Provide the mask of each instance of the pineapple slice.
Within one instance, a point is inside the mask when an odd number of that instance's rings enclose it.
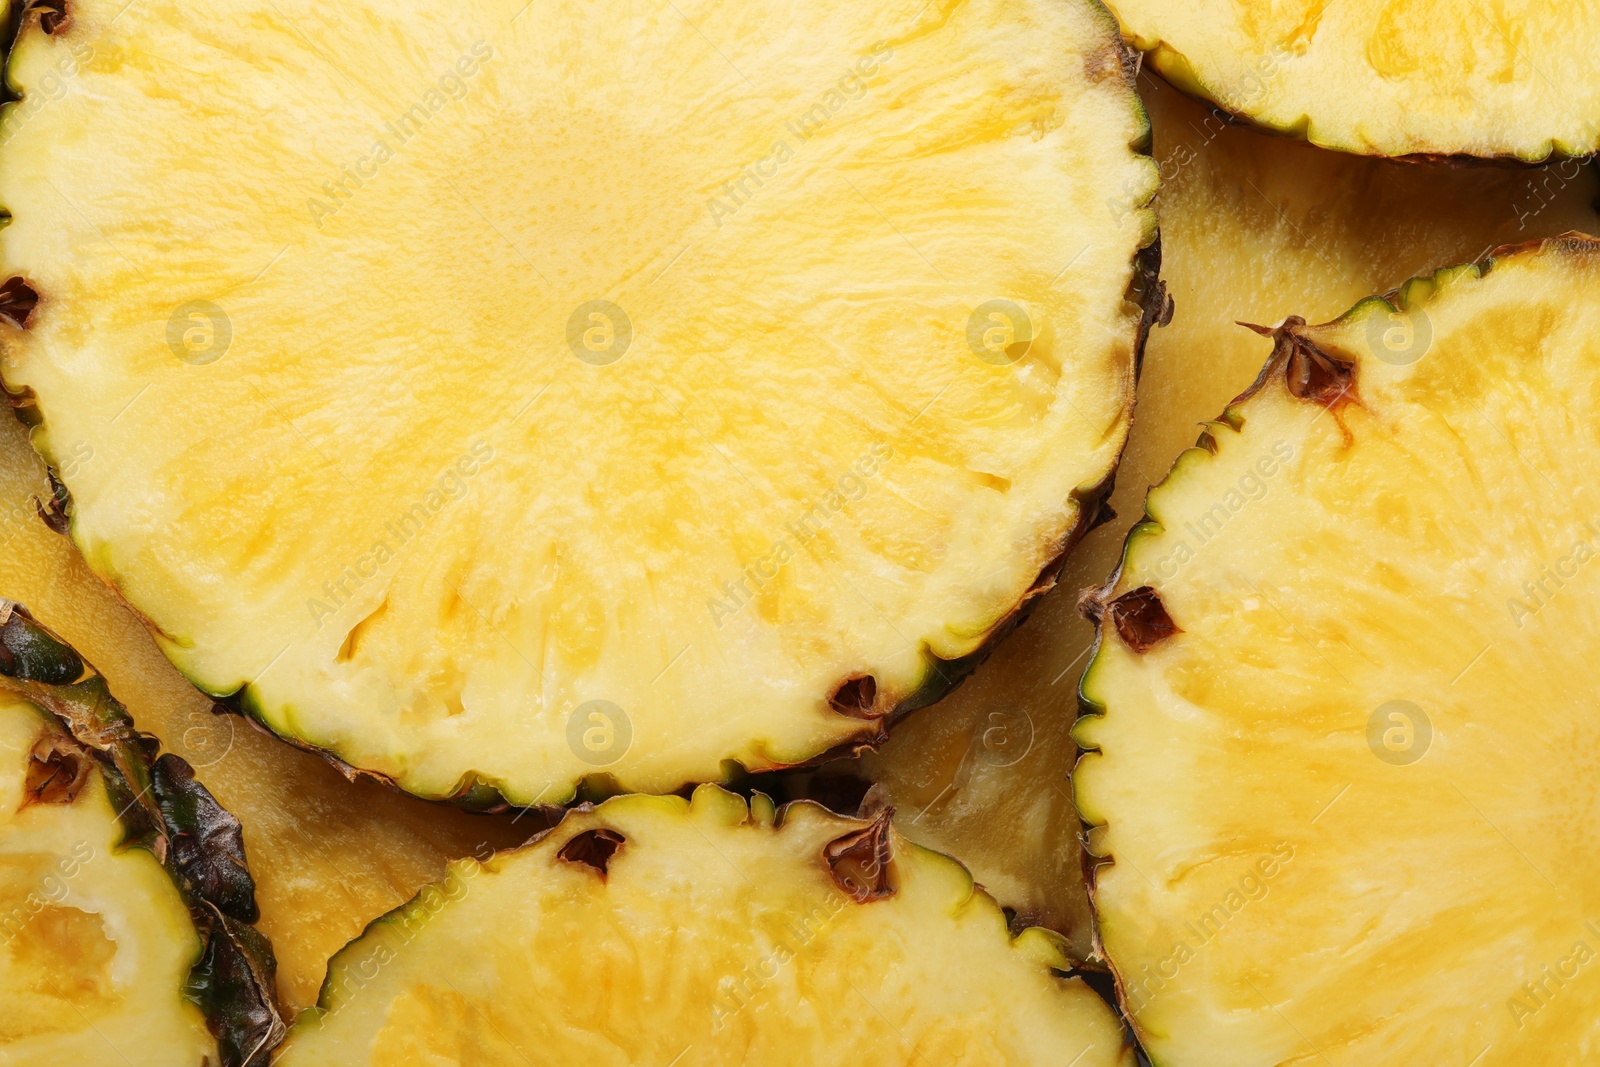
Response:
[[[484,817],[410,798],[377,781],[347,781],[323,759],[288,747],[223,710],[191,686],[159,652],[137,617],[90,571],[67,539],[52,532],[37,514],[52,495],[44,467],[29,447],[21,424],[0,419],[0,588],[38,611],[104,674],[112,688],[137,710],[140,727],[160,738],[165,748],[190,762],[208,789],[243,823],[261,915],[258,926],[274,943],[279,1000],[289,1014],[315,1003],[329,957],[373,920],[405,902],[424,885],[443,876],[448,860],[516,845],[550,825],[536,813]],[[95,456],[85,443],[75,448],[74,464],[94,463]]]
[[[1173,83],[1243,118],[1322,146],[1360,154],[1398,157],[1456,155],[1538,162],[1556,156],[1586,156],[1600,147],[1600,74],[1591,57],[1600,33],[1600,6],[1563,0],[1511,0],[1491,5],[1466,0],[1234,0],[1112,0],[1126,34]]]
[[[1169,326],[1151,333],[1138,390],[1139,418],[1123,457],[1112,505],[1123,519],[1115,531],[1118,552],[1124,532],[1141,516],[1144,496],[1207,422],[1254,381],[1270,346],[1239,322],[1273,324],[1296,312],[1311,321],[1331,319],[1368,295],[1444,265],[1477,260],[1501,245],[1577,230],[1600,233],[1595,204],[1600,188],[1593,168],[1572,159],[1538,168],[1459,167],[1436,162],[1397,166],[1387,161],[1331,153],[1230,123],[1226,116],[1181,95],[1158,77],[1145,73],[1138,85],[1150,111],[1163,185],[1157,204],[1163,239],[1163,277],[1177,307]],[[1079,568],[1086,584],[1101,582],[1116,564],[1113,554],[1096,575]]]
[[[1090,0],[714,5],[477,0],[454,3],[80,0],[62,17],[28,19],[8,67],[25,100],[75,72],[31,117],[13,107],[0,200],[15,218],[0,236],[5,381],[35,421],[34,442],[72,492],[71,532],[91,565],[153,621],[172,660],[210,694],[235,694],[271,729],[435,799],[562,803],[590,776],[613,788],[659,791],[881,738],[888,718],[936,699],[978,660],[1081,530],[1125,440],[1147,285],[1134,285],[1133,259],[1154,240],[1148,131],[1111,18]],[[66,472],[76,441],[98,458]]]
[[[124,1067],[189,1067],[262,1065],[284,1030],[272,997],[272,950],[250,925],[258,914],[238,821],[217,805],[183,760],[169,753],[156,760],[154,739],[137,732],[100,677],[75,652],[11,600],[0,599],[0,1006],[0,1064],[24,1067],[45,1064],[118,1064]]]
[[[1595,786],[1592,664],[1600,627],[1590,563],[1600,552],[1595,483],[1600,383],[1600,239],[1571,236],[1500,251],[1487,265],[1446,269],[1315,328],[1294,317],[1275,331],[1275,352],[1254,389],[1235,403],[1148,497],[1149,519],[1131,534],[1119,576],[1095,598],[1103,634],[1082,693],[1103,712],[1080,719],[1076,798],[1092,831],[1099,929],[1125,1003],[1154,1061],[1167,1067],[1346,1063],[1590,1063],[1600,1051],[1599,993],[1585,971],[1600,954],[1589,807]]]
[[[1398,167],[1384,161],[1326,152],[1234,124],[1145,72],[1138,85],[1148,109],[1163,185],[1155,203],[1162,233],[1162,277],[1176,303],[1171,322],[1150,334],[1138,389],[1138,415],[1119,467],[1113,519],[1087,535],[1031,618],[973,677],[935,709],[909,718],[880,751],[820,767],[787,793],[850,803],[867,789],[838,779],[862,779],[881,784],[897,808],[896,828],[916,843],[960,857],[981,884],[1022,921],[1047,926],[1068,936],[1076,959],[1088,959],[1093,951],[1091,920],[1067,772],[1078,752],[1068,733],[1077,710],[1076,689],[1094,634],[1076,612],[1077,596],[1114,570],[1126,532],[1141,515],[1144,495],[1209,419],[1252,382],[1270,345],[1237,322],[1276,323],[1295,310],[1330,319],[1364,296],[1436,265],[1474,259],[1499,244],[1569,229],[1600,230],[1593,204],[1600,189],[1592,169],[1572,161],[1524,170],[1452,167],[1436,163]]]
[[[321,1007],[298,1020],[277,1062],[280,1067],[438,1063],[514,1067],[529,1063],[615,1065],[816,1065],[823,1064],[1132,1067],[1135,1059],[1113,1010],[1080,980],[1053,973],[1067,965],[1053,936],[1035,928],[1011,938],[999,910],[956,862],[905,842],[883,817],[870,822],[842,818],[803,801],[776,812],[765,795],[746,801],[715,786],[702,786],[689,799],[631,795],[574,811],[544,839],[523,849],[453,866],[447,878],[374,926],[333,961]]]

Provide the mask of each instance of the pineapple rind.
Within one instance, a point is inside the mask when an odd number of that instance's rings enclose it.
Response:
[[[0,894],[5,922],[0,932],[0,985],[12,989],[5,1022],[0,1022],[0,1064],[46,1062],[116,1062],[138,1067],[260,1064],[285,1031],[274,1001],[272,949],[250,925],[258,915],[237,822],[219,808],[183,760],[169,754],[156,760],[153,739],[134,730],[125,710],[75,652],[13,602],[0,599],[0,714],[8,752],[5,791],[19,793],[20,803],[0,824],[0,856],[10,856],[16,878]],[[80,790],[31,796],[26,787],[46,742],[67,754],[61,780],[72,781],[72,768],[83,768]],[[13,950],[42,937],[37,958]],[[56,923],[55,932],[29,933],[38,922]]]

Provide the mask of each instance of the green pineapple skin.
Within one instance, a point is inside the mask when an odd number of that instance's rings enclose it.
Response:
[[[125,707],[111,695],[104,679],[65,642],[18,604],[0,598],[0,689],[10,691],[54,718],[93,759],[124,826],[123,848],[143,848],[159,860],[184,898],[203,946],[183,994],[203,1010],[225,1067],[261,1065],[286,1031],[274,994],[275,961],[270,944],[252,925],[259,915],[245,858],[241,824],[217,803],[186,761],[172,753],[160,754],[157,739],[136,729]]]

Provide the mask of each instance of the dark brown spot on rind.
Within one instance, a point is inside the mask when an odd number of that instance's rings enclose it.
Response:
[[[1160,275],[1162,255],[1161,241],[1159,235],[1136,255],[1133,262],[1133,273],[1124,297],[1140,308],[1140,319],[1135,338],[1134,365],[1136,381],[1142,374],[1142,366],[1148,339],[1153,329],[1170,321],[1175,306]],[[1107,478],[1114,477],[1115,469]]]
[[[1143,586],[1112,600],[1105,609],[1114,628],[1125,644],[1136,653],[1143,654],[1162,640],[1181,632],[1166,610],[1158,592],[1153,587]]]
[[[88,781],[92,766],[90,755],[68,738],[51,733],[40,738],[30,756],[24,783],[25,794],[23,808],[33,804],[63,805],[72,803]]]
[[[1237,404],[1252,397],[1265,383],[1276,368],[1282,368],[1286,387],[1293,397],[1317,403],[1335,412],[1356,399],[1357,365],[1353,362],[1340,359],[1322,350],[1299,331],[1307,324],[1300,316],[1289,316],[1280,326],[1273,328],[1243,322],[1237,323],[1274,340],[1274,350],[1256,383],[1233,402]]]
[[[877,682],[872,675],[853,676],[842,683],[829,699],[830,706],[840,714],[859,719],[870,720],[882,718],[886,711],[877,706]]]
[[[1161,285],[1161,295],[1163,302],[1155,322],[1156,327],[1164,327],[1170,325],[1175,312],[1175,301],[1163,281]]]
[[[1109,590],[1109,586],[1092,586],[1081,589],[1076,604],[1076,609],[1079,615],[1095,626],[1099,626],[1104,614],[1105,606],[1101,596]]]
[[[55,533],[59,535],[67,535],[70,529],[70,520],[64,503],[59,497],[53,497],[47,506],[36,496],[34,500],[36,512],[41,521]]]
[[[1323,352],[1310,342],[1296,338],[1288,359],[1286,371],[1287,386],[1292,395],[1331,408],[1344,405],[1354,398],[1357,364],[1337,359]]]
[[[0,285],[0,317],[20,328],[26,328],[39,300],[38,292],[21,276],[11,278]]]
[[[48,35],[54,35],[70,27],[71,17],[68,6],[68,0],[36,0],[28,6],[30,10],[38,12],[41,29]]]
[[[1125,45],[1120,38],[1113,38],[1100,48],[1084,57],[1083,64],[1085,74],[1091,82],[1098,83],[1114,76],[1131,86],[1137,77],[1142,61],[1143,53],[1135,51]]]
[[[601,828],[582,832],[576,835],[565,844],[557,854],[560,859],[567,862],[584,864],[593,868],[604,878],[608,871],[609,863],[625,841],[625,837],[616,831]]]
[[[824,845],[823,854],[835,882],[859,905],[890,897],[894,891],[889,881],[889,867],[892,859],[889,833],[894,807],[884,807],[869,827],[842,836]]]
[[[871,784],[857,805],[856,818],[864,820],[876,820],[886,811],[892,812],[893,806],[888,788],[880,782]]]
[[[1107,496],[1093,503],[1093,511],[1086,524],[1086,530],[1093,530],[1113,521],[1118,517]],[[1058,576],[1053,573],[1047,576],[1043,575],[1025,595],[1025,599],[1040,596],[1054,588]]]

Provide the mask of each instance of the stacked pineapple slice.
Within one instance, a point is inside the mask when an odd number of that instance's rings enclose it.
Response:
[[[0,374],[46,471],[16,433],[0,434],[0,589],[51,609],[197,777],[133,728],[97,673],[25,610],[0,600],[0,730],[12,738],[14,804],[0,803],[1,1063],[278,1064],[750,1063],[1067,1064],[1195,1064],[1588,1062],[1600,1044],[1583,975],[1600,951],[1583,848],[1590,561],[1600,550],[1588,500],[1600,244],[1581,233],[1489,251],[1543,233],[1596,230],[1593,176],[1569,156],[1594,150],[1591,11],[1535,5],[1491,13],[1449,3],[1116,5],[1124,35],[1197,105],[1139,67],[1095,0],[863,5],[438,4],[54,1],[17,10],[0,144]],[[1537,170],[1444,169],[1441,155],[1559,161]],[[948,694],[1035,608],[1038,618],[942,707],[899,721]],[[1262,138],[1235,116],[1350,154]],[[1143,505],[1145,486],[1224,407]]]
[[[89,564],[152,621],[165,653],[206,692],[235,699],[274,731],[423,796],[479,807],[567,803],[587,778],[606,788],[666,791],[881,739],[887,722],[946,693],[1013,626],[1093,519],[1127,432],[1137,348],[1152,315],[1155,164],[1114,21],[1091,0],[981,0],[947,10],[923,3],[646,10],[625,2],[318,3],[75,0],[67,20],[30,15],[10,56],[11,81],[36,96],[80,48],[72,89],[10,135],[0,197],[13,216],[0,249],[0,273],[13,278],[6,379],[71,497],[70,532]]]
[[[1150,116],[1162,188],[1156,203],[1162,231],[1163,279],[1176,307],[1168,324],[1151,332],[1141,372],[1137,414],[1110,502],[1117,517],[1089,534],[1027,625],[1000,647],[988,665],[931,713],[910,717],[880,751],[806,772],[806,780],[830,800],[881,782],[896,803],[898,828],[917,842],[956,855],[1019,917],[1067,933],[1082,959],[1092,954],[1092,919],[1083,880],[1078,818],[1066,773],[1078,751],[1069,733],[1076,710],[1075,691],[1095,640],[1094,628],[1078,616],[1076,597],[1115,570],[1125,534],[1142,515],[1145,492],[1231,399],[1250,386],[1272,346],[1237,323],[1275,323],[1294,313],[1318,321],[1337,316],[1359,300],[1436,265],[1472,261],[1500,244],[1522,241],[1537,233],[1600,229],[1594,205],[1600,188],[1592,169],[1572,161],[1534,170],[1406,165],[1328,152],[1249,130],[1181,95],[1146,69],[1137,82]]]
[[[714,786],[701,786],[691,798],[628,796],[574,811],[541,841],[481,864],[463,860],[439,886],[378,923],[332,962],[321,1006],[298,1021],[279,1062],[286,1067],[327,1064],[512,1063],[531,1053],[550,1063],[769,1065],[961,1063],[981,1067],[1021,1064],[1134,1065],[1117,1019],[1088,985],[1053,974],[1070,966],[1053,936],[1036,927],[1012,938],[999,909],[954,860],[910,845],[891,828],[887,811],[872,821],[846,819],[804,801],[776,812],[760,793],[749,803]]]
[[[1159,311],[1148,133],[1113,19],[1091,3],[641,9],[628,5],[439,5],[99,4],[26,11],[9,68],[31,111],[13,107],[0,195],[14,218],[4,237],[6,384],[55,480],[43,513],[152,625],[161,650],[202,687],[300,745],[329,752],[339,770],[479,810],[561,804],[580,791],[653,790],[796,763],[884,736],[886,724],[951,689],[1025,615],[1093,521],[1126,436],[1138,348]],[[783,990],[778,1010],[831,1008],[850,974],[889,1013],[925,1005],[926,1024],[860,1035],[875,1059],[987,1042],[992,1062],[1126,1061],[1121,1026],[1050,935],[1007,933],[999,910],[946,861],[891,847],[881,818],[882,867],[844,936],[806,956],[827,987]],[[293,957],[281,993],[297,1007],[332,938],[447,855],[486,857],[549,823],[538,811],[489,820],[478,842],[441,825],[435,840],[350,841],[345,907],[315,900],[332,875],[292,870],[352,808],[303,815],[292,794],[326,781],[273,749],[274,785],[233,757],[266,743],[170,715],[168,725],[218,754],[208,772],[255,804],[277,898],[268,923]],[[710,975],[711,932],[678,894],[628,934],[644,942],[687,930],[662,965]],[[800,831],[805,807],[784,820],[781,854],[796,873],[863,827],[840,823],[827,843]],[[867,937],[913,948],[918,983],[856,971]],[[772,916],[815,903],[799,881],[761,905]],[[957,974],[964,953],[981,952],[995,970],[981,980]],[[505,943],[507,966],[526,967],[533,929]],[[701,874],[672,848],[663,862],[693,883]],[[1001,1007],[1014,1013],[1014,1038],[989,1035]],[[734,1055],[739,1029],[706,1035]]]
[[[1150,496],[1115,579],[1094,597],[1101,643],[1082,685],[1097,714],[1078,721],[1077,802],[1093,830],[1100,934],[1146,1048],[1160,1064],[1278,1065],[1332,1054],[1368,1062],[1589,1062],[1600,1043],[1584,965],[1595,958],[1594,914],[1600,898],[1582,810],[1595,786],[1592,661],[1600,625],[1586,567],[1600,552],[1593,483],[1600,360],[1600,240],[1575,235],[1500,251],[1482,264],[1443,270],[1315,328],[1293,317],[1273,332],[1274,352],[1254,389],[1234,403]]]

